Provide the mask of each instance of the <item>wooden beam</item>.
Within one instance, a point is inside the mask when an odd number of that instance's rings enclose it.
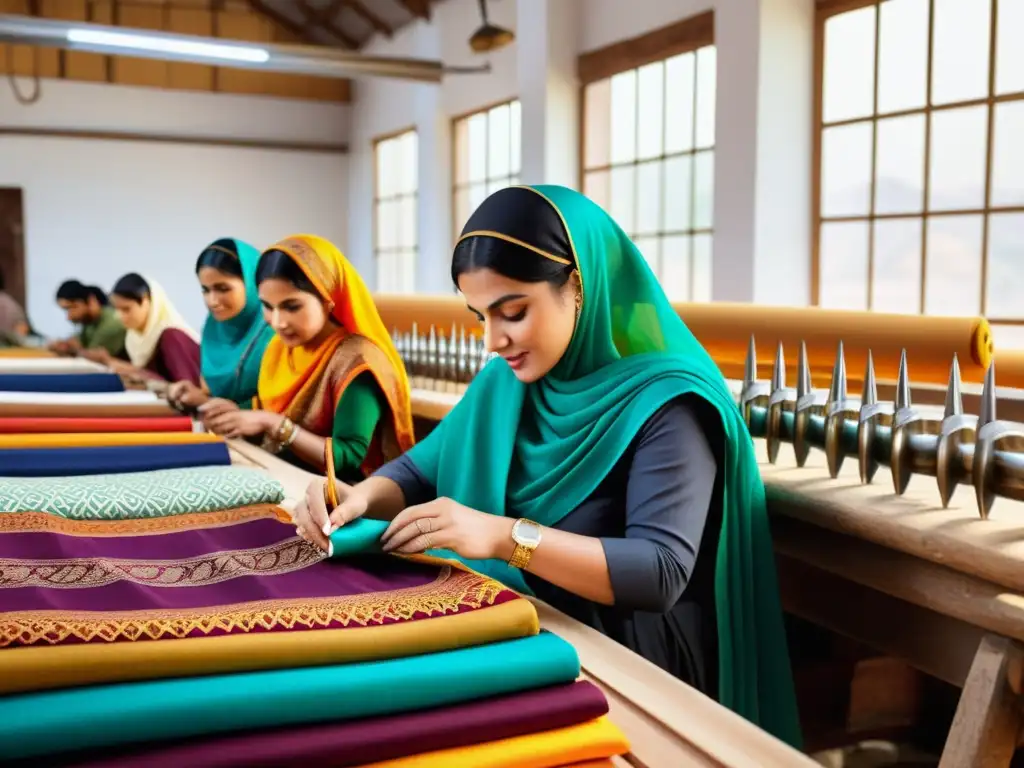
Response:
[[[429,21],[431,17],[430,0],[402,0],[402,3],[408,11],[416,17],[424,20]]]
[[[376,31],[390,38],[393,34],[393,29],[381,18],[375,12],[371,12],[363,3],[358,0],[346,0],[342,3],[370,24]]]
[[[268,6],[261,0],[247,0],[249,6],[252,11],[266,18],[279,27],[295,36],[308,44],[317,44],[317,41],[313,38],[305,27],[293,21],[273,8]]]
[[[314,26],[328,33],[349,49],[356,49],[359,43],[336,24],[335,19],[343,3],[343,0],[336,0],[324,9],[317,9],[312,7],[305,0],[301,0],[300,7],[308,22]]]

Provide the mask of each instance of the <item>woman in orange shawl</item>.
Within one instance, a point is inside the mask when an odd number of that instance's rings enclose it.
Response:
[[[252,411],[241,411],[235,403],[215,398],[199,408],[208,429],[226,437],[262,437],[264,447],[300,466],[322,472],[330,455],[338,478],[354,483],[411,447],[414,443],[408,378],[402,362],[380,318],[369,291],[353,267],[332,243],[314,235],[293,235],[263,252],[255,275],[265,317],[275,332],[264,353]]]

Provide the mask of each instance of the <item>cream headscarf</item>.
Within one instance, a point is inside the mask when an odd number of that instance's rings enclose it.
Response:
[[[149,287],[151,307],[143,331],[127,330],[125,343],[131,364],[141,369],[151,361],[164,331],[171,328],[181,330],[198,344],[200,338],[196,331],[191,328],[169,300],[163,288],[154,280],[142,275]]]

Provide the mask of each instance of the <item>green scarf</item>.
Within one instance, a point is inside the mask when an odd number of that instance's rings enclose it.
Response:
[[[530,188],[553,206],[564,224],[583,285],[582,309],[572,340],[560,363],[540,381],[525,386],[503,360],[493,360],[480,372],[454,409],[425,440],[408,452],[411,459],[438,492],[472,508],[503,516],[508,508],[545,526],[555,525],[591,495],[627,449],[642,426],[666,403],[685,394],[697,395],[718,409],[725,435],[723,519],[718,548],[715,585],[719,646],[719,702],[795,747],[801,740],[763,488],[750,435],[719,369],[674,310],[641,253],[616,223],[595,203],[568,188],[544,185]],[[521,573],[501,561],[472,561],[469,565],[521,591],[529,592]]]

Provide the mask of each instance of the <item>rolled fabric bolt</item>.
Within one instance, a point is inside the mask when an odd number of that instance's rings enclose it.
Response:
[[[383,552],[380,541],[389,524],[387,521],[383,521],[364,518],[358,518],[338,528],[330,534],[330,542],[329,555],[342,557]]]

